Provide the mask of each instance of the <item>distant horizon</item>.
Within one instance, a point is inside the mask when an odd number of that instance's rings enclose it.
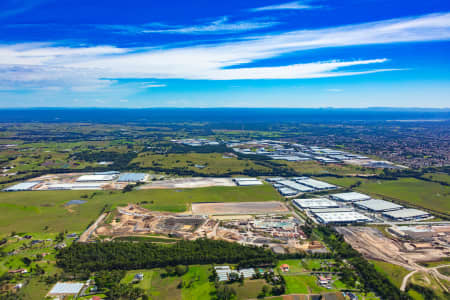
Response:
[[[70,122],[109,123],[148,123],[157,122],[161,123],[170,122],[210,122],[214,123],[221,122],[243,123],[266,122],[345,122],[350,121],[354,122],[375,121],[442,121],[446,122],[450,120],[450,108],[439,109],[433,108],[390,108],[382,107],[360,108],[259,108],[227,107],[223,108],[215,107],[202,108],[186,107],[121,108],[86,107],[78,108],[40,108],[0,108],[1,115],[0,122],[6,123],[11,122]]]
[[[334,107],[330,106],[318,107],[284,107],[280,106],[276,107],[249,107],[241,106],[243,107],[236,106],[232,107],[222,106],[198,107],[193,106],[191,107],[187,106],[183,107],[159,106],[149,107],[112,107],[90,106],[81,106],[77,107],[65,106],[41,107],[38,106],[34,107],[0,107],[0,110],[43,110],[47,109],[51,110],[64,109],[106,109],[104,110],[113,109],[119,109],[128,110],[137,109],[135,110],[144,109],[256,109],[278,109],[319,110],[324,110],[328,109],[333,110],[371,110],[369,109],[378,110],[419,110],[423,111],[444,110],[450,110],[450,106],[448,107],[412,107],[380,106],[358,107]]]

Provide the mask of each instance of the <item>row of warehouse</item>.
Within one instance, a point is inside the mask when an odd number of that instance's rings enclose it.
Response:
[[[280,194],[287,197],[296,195],[300,193],[305,193],[310,192],[331,190],[337,188],[337,186],[321,181],[307,177],[296,177],[288,179],[288,178],[277,177],[275,178],[267,178],[266,181],[270,183],[278,190]]]
[[[355,192],[333,194],[328,197],[324,197],[304,199],[294,199],[293,204],[298,208],[309,213],[313,216],[321,223],[363,223],[373,221],[370,217],[366,216],[366,213],[370,213],[375,214],[390,220],[399,221],[407,221],[425,219],[432,216],[427,212],[411,208],[407,208],[389,201],[377,199],[372,199],[370,196]]]
[[[147,181],[149,175],[145,173],[122,173],[115,171],[110,171],[108,172],[103,172],[88,174],[84,174],[74,178],[73,174],[62,174],[47,176],[47,178],[39,178],[35,180],[16,184],[6,188],[2,191],[12,192],[17,191],[48,190],[99,190],[111,185],[123,188],[127,183],[134,183]]]

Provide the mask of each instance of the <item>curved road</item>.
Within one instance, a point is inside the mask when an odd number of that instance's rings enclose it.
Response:
[[[430,273],[435,276],[436,280],[438,278],[445,280],[450,281],[450,277],[445,275],[444,275],[438,271],[439,268],[450,267],[450,263],[446,265],[441,265],[434,267],[428,268],[422,267],[415,270],[409,273],[404,277],[401,285],[400,290],[405,291],[407,283],[411,276],[413,276],[416,272],[421,271],[428,273]],[[445,290],[447,289],[437,280],[442,288]]]

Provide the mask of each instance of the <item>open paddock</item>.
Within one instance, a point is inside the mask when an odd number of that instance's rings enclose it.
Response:
[[[204,215],[225,215],[229,214],[233,215],[246,214],[258,214],[281,213],[288,213],[289,211],[285,204],[275,201],[270,201],[266,202],[245,202],[223,203],[192,203],[192,210],[193,214]]]

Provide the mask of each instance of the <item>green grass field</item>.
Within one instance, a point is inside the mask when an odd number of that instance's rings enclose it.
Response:
[[[204,299],[209,299],[214,291],[215,290],[213,282],[209,282],[209,277],[212,273],[212,267],[207,265],[198,265],[196,266],[190,266],[188,272],[182,276],[183,284],[182,294],[182,298],[187,300]]]
[[[347,177],[343,178],[323,177],[321,179],[328,182],[342,186],[347,187],[359,181],[362,183],[354,190],[369,194],[374,197],[383,198],[400,201],[401,202],[414,204],[437,211],[449,213],[450,211],[450,187],[433,182],[424,181],[413,178],[401,178],[397,180],[379,180],[356,178]]]
[[[145,278],[134,286],[144,289],[145,293],[152,299],[164,300],[179,299],[187,300],[206,299],[211,299],[215,291],[214,283],[209,281],[209,277],[212,273],[212,267],[209,265],[191,265],[187,273],[180,277],[176,276],[172,276],[168,277],[164,276],[165,271],[160,269],[144,270],[138,270],[128,271],[121,283],[132,283],[134,276],[138,273],[143,273]],[[237,299],[243,299],[256,298],[266,283],[262,278],[257,280],[245,280],[243,285],[237,282],[228,285],[237,292]]]
[[[255,164],[252,160],[239,160],[236,158],[223,158],[223,153],[195,153],[173,154],[169,154],[165,155],[148,153],[142,153],[139,157],[135,158],[131,163],[138,163],[140,167],[146,168],[147,167],[157,166],[166,169],[183,168],[204,174],[224,174],[232,172],[235,173],[240,173],[247,169],[252,169],[262,171],[270,171],[269,168]],[[201,165],[206,166],[203,168],[198,168],[194,165]]]
[[[236,292],[237,294],[237,299],[256,299],[259,293],[261,292],[264,285],[267,285],[264,279],[258,279],[254,280],[246,280],[244,281],[244,285],[241,285],[237,282],[230,285]],[[204,299],[206,298],[201,298]]]
[[[297,172],[305,174],[317,175],[330,174],[344,175],[367,174],[376,174],[380,172],[379,170],[357,166],[345,164],[322,164],[316,161],[291,162],[281,161],[275,161],[285,165],[293,169]]]
[[[286,294],[306,294],[310,293],[310,291],[306,282],[303,277],[305,276],[303,275],[300,275],[296,276],[286,276],[284,277],[286,284]]]
[[[402,267],[385,262],[370,260],[370,262],[374,265],[376,270],[381,273],[386,275],[392,283],[398,287],[400,287],[403,279],[410,271]]]
[[[423,177],[434,181],[445,182],[448,184],[450,184],[450,175],[443,173],[427,173],[422,176]]]
[[[150,290],[152,286],[152,278],[154,275],[154,271],[150,270],[134,270],[132,271],[128,271],[125,276],[122,280],[121,283],[127,284],[132,283],[135,275],[141,272],[144,276],[144,278],[140,281],[137,283],[133,285],[146,291]]]
[[[190,202],[226,202],[249,201],[262,201],[281,200],[282,198],[271,185],[247,187],[214,187],[191,189],[163,190],[164,189],[141,190],[124,193],[120,191],[95,191],[95,196],[91,197],[94,192],[90,191],[43,191],[21,192],[0,192],[0,234],[7,234],[13,231],[20,232],[60,232],[66,230],[70,232],[82,232],[89,224],[96,219],[105,205],[109,205],[113,208],[131,203],[148,202],[142,206],[152,210],[162,211],[181,212],[190,209]],[[78,205],[64,206],[69,200],[81,199],[82,195],[89,195],[86,203]]]

